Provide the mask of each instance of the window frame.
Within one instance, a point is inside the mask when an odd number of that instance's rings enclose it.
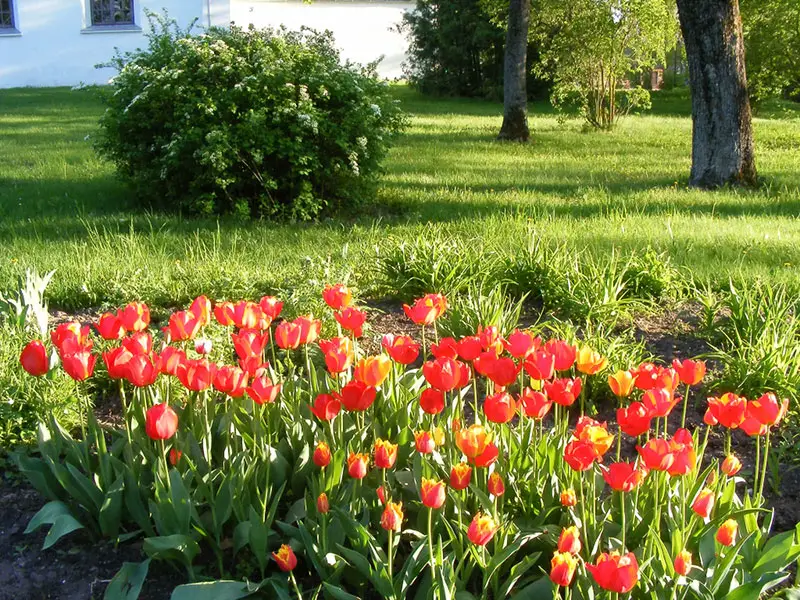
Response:
[[[141,33],[142,29],[139,25],[140,20],[139,9],[140,11],[139,0],[126,0],[129,4],[130,20],[121,22],[99,21],[96,24],[94,20],[95,14],[95,6],[99,3],[110,6],[114,4],[114,0],[82,0],[84,8],[83,25],[81,32],[85,34],[106,33]]]
[[[18,33],[17,25],[16,4],[16,0],[5,0],[8,4],[8,13],[10,20],[10,25],[2,25],[0,22],[0,35],[6,35],[11,34]],[[4,0],[0,0],[1,3]]]

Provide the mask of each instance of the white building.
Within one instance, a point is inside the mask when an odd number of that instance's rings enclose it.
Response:
[[[401,20],[403,12],[413,7],[413,3],[400,0],[347,1],[317,0],[310,4],[292,0],[0,0],[0,87],[75,85],[106,82],[115,72],[111,69],[96,69],[94,65],[110,60],[116,47],[126,52],[144,46],[148,23],[145,14],[146,10],[158,13],[165,9],[170,17],[184,27],[196,18],[198,27],[225,26],[232,21],[243,27],[251,23],[259,27],[285,25],[292,30],[303,25],[332,31],[344,57],[364,64],[383,56],[380,72],[385,78],[401,77],[401,64],[405,57],[408,42],[392,28]]]

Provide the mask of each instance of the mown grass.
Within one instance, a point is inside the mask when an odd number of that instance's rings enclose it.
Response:
[[[253,296],[269,291],[305,297],[326,279],[348,279],[367,294],[377,293],[382,282],[374,264],[388,240],[457,239],[475,253],[523,251],[535,237],[542,243],[601,256],[653,248],[696,280],[722,286],[733,275],[797,285],[800,281],[800,109],[787,104],[768,106],[755,121],[758,166],[764,185],[757,190],[700,191],[686,188],[692,149],[688,98],[673,94],[656,99],[653,113],[628,118],[613,133],[583,133],[577,120],[562,124],[546,105],[532,105],[533,143],[524,146],[493,141],[501,119],[501,105],[482,101],[430,99],[398,86],[396,94],[412,117],[412,125],[391,152],[376,202],[359,213],[316,224],[283,225],[136,213],[126,187],[115,179],[112,167],[94,156],[91,141],[102,106],[87,92],[64,89],[0,90],[0,290],[12,287],[25,268],[58,270],[50,290],[50,304],[70,309],[120,303],[135,297],[168,307],[203,291],[217,298]]]

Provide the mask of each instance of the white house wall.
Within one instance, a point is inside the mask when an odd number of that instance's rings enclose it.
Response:
[[[401,21],[403,13],[414,8],[414,3],[382,0],[368,1],[315,0],[309,4],[296,0],[231,0],[231,18],[237,25],[244,26],[251,23],[258,27],[283,25],[295,30],[305,26],[321,30],[331,30],[343,57],[363,64],[384,56],[378,72],[385,78],[398,78],[402,76],[401,63],[405,60],[408,47],[408,40],[394,30],[394,26]]]
[[[143,10],[159,12],[166,8],[170,17],[185,25],[197,17],[199,25],[227,25],[230,21],[230,0],[134,0],[135,22],[141,29],[130,31],[91,31],[87,26],[87,0],[13,0],[15,7],[15,24],[19,35],[4,35],[0,29],[0,88],[24,86],[72,86],[84,83],[104,83],[115,74],[113,69],[95,69],[94,65],[113,57],[115,46],[126,52],[146,45],[147,22]]]

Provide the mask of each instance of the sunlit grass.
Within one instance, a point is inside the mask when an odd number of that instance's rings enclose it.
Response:
[[[670,96],[655,101],[655,113],[627,118],[613,133],[583,133],[577,120],[560,123],[548,106],[532,105],[533,142],[527,146],[494,142],[501,118],[501,105],[481,101],[427,99],[401,87],[396,93],[412,116],[412,125],[391,152],[376,202],[359,213],[312,225],[280,225],[132,213],[130,195],[108,164],[96,158],[90,145],[102,107],[88,93],[65,90],[0,90],[0,289],[12,287],[26,267],[58,270],[50,291],[52,304],[71,308],[119,303],[137,297],[166,307],[202,292],[218,297],[254,296],[271,290],[300,298],[327,279],[346,278],[369,294],[376,282],[374,258],[387,237],[417,239],[423,236],[453,236],[466,240],[475,252],[501,250],[512,254],[526,247],[532,236],[604,256],[616,248],[624,252],[653,247],[699,280],[724,283],[731,274],[800,284],[800,112],[787,105],[770,106],[755,121],[758,166],[764,185],[757,191],[724,190],[709,192],[686,188],[691,156],[691,125],[686,98]]]

